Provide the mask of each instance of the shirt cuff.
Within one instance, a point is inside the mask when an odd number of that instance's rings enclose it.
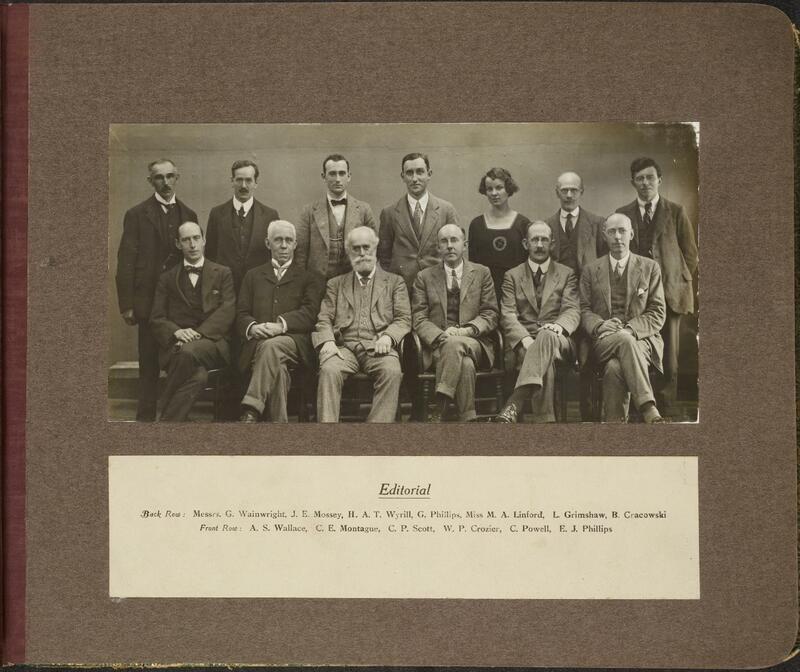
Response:
[[[281,323],[282,327],[282,332],[283,334],[287,333],[288,329],[287,324],[283,317],[282,316],[278,316],[277,320]]]
[[[252,338],[250,334],[250,330],[256,323],[256,321],[252,321],[247,327],[245,331],[245,336],[247,340],[252,340]]]

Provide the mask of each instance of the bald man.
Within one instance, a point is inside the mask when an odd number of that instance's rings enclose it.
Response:
[[[657,262],[630,252],[633,230],[630,218],[623,214],[613,214],[604,223],[604,234],[610,253],[583,269],[580,282],[581,328],[590,336],[592,357],[603,370],[603,421],[608,422],[626,422],[631,398],[646,424],[664,422],[656,405],[648,373],[650,364],[661,371],[664,346],[660,332],[664,324],[666,311],[661,272]]]
[[[516,422],[530,398],[535,422],[555,422],[554,393],[555,365],[558,361],[574,357],[574,345],[572,337],[578,328],[580,319],[576,276],[572,269],[553,260],[550,256],[552,234],[550,226],[541,220],[530,224],[524,244],[529,258],[522,264],[507,271],[503,281],[501,324],[507,348],[515,361],[519,371],[514,391],[494,421],[505,423]]]
[[[159,363],[168,373],[160,401],[162,421],[185,421],[196,399],[205,387],[208,370],[225,366],[231,361],[227,336],[235,316],[235,297],[232,273],[228,268],[204,258],[205,239],[199,224],[186,221],[177,228],[176,247],[182,252],[183,262],[161,274],[156,289],[150,321],[153,334],[159,346]]]
[[[423,345],[423,366],[425,371],[435,362],[436,380],[436,399],[435,410],[427,416],[429,421],[438,422],[445,416],[448,404],[455,399],[460,421],[467,422],[476,420],[474,391],[476,369],[491,368],[494,360],[494,348],[489,335],[497,326],[499,313],[491,272],[487,267],[464,260],[465,238],[463,230],[457,225],[448,224],[439,229],[437,236],[438,254],[442,262],[419,271],[414,281],[412,296],[412,324]]]

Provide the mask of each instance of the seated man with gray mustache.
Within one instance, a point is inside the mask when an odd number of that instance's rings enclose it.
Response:
[[[391,422],[395,417],[402,375],[397,347],[410,330],[411,314],[406,284],[400,276],[385,272],[377,264],[378,237],[370,227],[356,227],[346,237],[346,249],[353,270],[328,281],[312,340],[318,354],[320,365],[317,399],[318,421],[323,422],[339,422],[342,385],[349,375],[364,371],[373,381],[374,396],[367,422]]]

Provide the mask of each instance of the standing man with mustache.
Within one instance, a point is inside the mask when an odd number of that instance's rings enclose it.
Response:
[[[344,379],[363,370],[373,381],[373,403],[366,422],[392,422],[395,417],[402,375],[398,350],[401,340],[411,329],[411,313],[407,288],[401,277],[386,272],[377,265],[376,252],[378,240],[374,231],[367,227],[358,227],[350,232],[345,243],[353,271],[329,279],[312,338],[313,345],[318,350],[320,366],[317,399],[318,421],[323,422],[339,422],[341,394]]]
[[[659,195],[659,189],[662,182],[662,171],[656,161],[648,157],[641,157],[634,160],[630,166],[631,182],[637,194],[637,200],[616,210],[631,220],[633,230],[632,251],[657,262],[661,270],[666,308],[666,319],[662,332],[664,344],[664,385],[661,391],[663,403],[667,408],[677,400],[677,383],[679,362],[680,329],[681,315],[694,312],[694,298],[693,275],[698,265],[698,251],[693,227],[682,206]]]
[[[231,183],[233,191],[233,198],[213,208],[210,212],[206,229],[206,257],[231,269],[237,296],[244,275],[249,270],[267,263],[270,259],[269,251],[264,244],[269,223],[279,219],[278,212],[254,199],[254,193],[258,185],[259,171],[258,166],[250,160],[238,160],[233,163],[231,169]]]
[[[429,158],[422,153],[410,153],[403,157],[401,164],[401,177],[408,192],[396,204],[384,208],[380,215],[378,258],[383,269],[402,276],[410,289],[418,272],[439,262],[437,254],[437,232],[447,224],[459,225],[457,212],[451,203],[436,197],[428,191],[428,184],[432,176]]]
[[[175,197],[175,187],[180,175],[174,162],[168,159],[159,159],[149,164],[147,180],[154,190],[153,195],[126,212],[123,223],[123,231],[118,252],[116,282],[120,314],[127,325],[138,325],[138,350],[139,364],[137,421],[154,421],[156,417],[157,387],[159,372],[158,345],[151,330],[149,322],[159,276],[179,262],[183,256],[175,244],[178,228],[184,222],[198,220],[195,212]]]
[[[345,248],[346,237],[355,227],[364,226],[375,229],[376,223],[370,206],[348,194],[347,188],[351,179],[349,160],[340,154],[331,154],[323,160],[322,178],[326,185],[326,197],[304,207],[297,228],[297,247],[294,262],[299,266],[315,272],[329,279],[352,270]]]

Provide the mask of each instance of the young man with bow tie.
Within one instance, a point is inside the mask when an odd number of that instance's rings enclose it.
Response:
[[[239,370],[245,378],[250,374],[247,390],[242,400],[242,412],[240,420],[248,423],[257,422],[267,408],[272,422],[288,422],[287,399],[291,381],[289,367],[301,364],[310,370],[316,366],[316,359],[310,335],[314,327],[324,288],[324,278],[317,273],[305,269],[295,262],[296,234],[294,225],[289,221],[277,220],[270,223],[265,244],[271,252],[271,261],[246,273],[239,295],[237,306],[237,330],[244,343],[239,358]]]
[[[177,230],[176,246],[182,253],[184,262],[161,274],[156,289],[150,323],[159,347],[159,363],[168,373],[161,399],[161,421],[185,421],[196,399],[205,387],[208,370],[225,366],[229,363],[230,353],[227,336],[235,315],[235,298],[231,270],[204,258],[205,240],[200,226],[194,222],[184,222]]]
[[[658,193],[662,182],[662,171],[657,162],[650,157],[641,157],[634,160],[630,166],[631,182],[638,196],[635,201],[616,210],[631,221],[633,229],[632,252],[657,262],[661,270],[666,308],[666,318],[662,333],[664,348],[663,368],[664,382],[661,391],[664,404],[667,408],[676,401],[679,360],[680,330],[681,315],[694,312],[694,298],[693,275],[698,265],[698,251],[693,227],[682,206],[666,199]]]
[[[183,221],[196,221],[197,217],[193,210],[176,198],[175,189],[180,175],[174,163],[168,159],[157,159],[149,164],[147,180],[154,190],[151,197],[127,211],[124,217],[122,238],[119,245],[116,281],[120,313],[127,325],[138,325],[138,347],[139,367],[137,421],[152,421],[156,420],[157,387],[160,369],[158,347],[149,324],[157,282],[162,273],[180,262],[181,256],[174,243],[178,227]]]
[[[349,194],[347,189],[352,177],[349,162],[342,154],[331,154],[323,159],[321,176],[326,186],[326,195],[321,199],[305,206],[301,213],[297,228],[297,249],[295,255],[295,263],[328,279],[350,271],[351,267],[345,247],[345,241],[350,232],[357,227],[377,228],[370,206]]]
[[[581,327],[591,338],[591,353],[594,361],[603,371],[603,422],[626,422],[631,398],[646,424],[664,422],[656,405],[648,373],[650,365],[662,370],[663,342],[660,333],[665,317],[665,300],[659,265],[651,259],[632,253],[630,249],[633,231],[630,219],[624,214],[617,213],[610,216],[604,224],[604,233],[610,254],[599,259],[582,270],[580,284]]]

